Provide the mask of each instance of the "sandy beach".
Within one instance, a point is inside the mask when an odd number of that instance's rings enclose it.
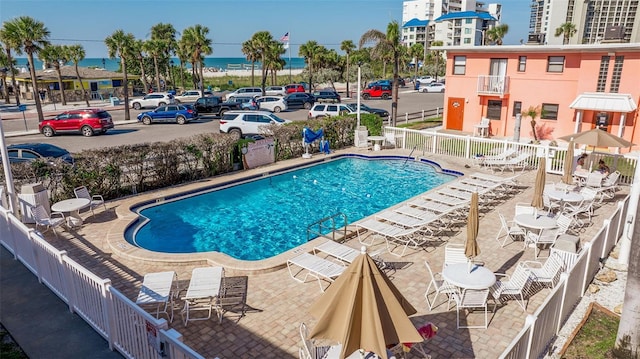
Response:
[[[222,77],[226,76],[243,77],[251,77],[251,70],[246,70],[234,70],[212,71],[204,71],[204,77],[209,78]],[[298,75],[302,73],[303,69],[284,69],[277,72],[277,75],[281,76],[285,76],[290,74],[294,75]],[[256,77],[261,75],[261,70],[256,68],[255,73]]]

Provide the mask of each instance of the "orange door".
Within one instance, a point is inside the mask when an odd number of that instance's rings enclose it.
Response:
[[[462,130],[463,128],[464,102],[464,98],[449,98],[448,101],[447,115],[446,124],[446,129],[457,130]]]

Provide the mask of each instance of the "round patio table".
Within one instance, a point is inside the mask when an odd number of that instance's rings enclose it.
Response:
[[[532,214],[522,214],[514,217],[515,223],[521,226],[532,229],[541,230],[556,228],[557,227],[557,223],[556,219],[546,216],[539,215],[534,217]]]
[[[374,143],[373,151],[380,151],[381,149],[381,145],[385,138],[384,136],[369,136],[366,138]]]
[[[546,192],[549,198],[557,201],[568,202],[574,203],[583,201],[585,197],[579,193],[571,191],[568,192],[559,190],[551,190]]]
[[[486,267],[475,264],[459,263],[447,265],[442,272],[442,276],[448,283],[461,288],[479,290],[490,288],[496,281],[496,277],[494,273]]]
[[[78,227],[82,225],[83,221],[78,211],[90,205],[90,200],[85,198],[73,198],[71,199],[67,199],[56,203],[51,207],[52,211],[59,212],[68,213],[67,220],[67,225],[70,227]]]

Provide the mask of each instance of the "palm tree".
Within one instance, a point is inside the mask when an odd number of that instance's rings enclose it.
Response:
[[[412,58],[414,62],[414,78],[417,78],[418,70],[418,64],[420,60],[423,60],[424,51],[424,47],[421,43],[417,43],[412,45],[409,49],[409,54]]]
[[[161,56],[163,56],[166,46],[163,40],[148,40],[143,43],[143,49],[147,54],[151,56],[153,60],[154,66],[156,85],[157,91],[161,91],[160,76],[159,65],[158,61]]]
[[[313,85],[312,86],[314,64],[320,51],[321,47],[316,41],[308,41],[300,46],[299,51],[299,55],[302,56],[307,64],[309,73],[309,93],[312,93]]]
[[[534,137],[534,141],[537,143],[538,140],[537,135],[536,128],[536,124],[537,124],[535,119],[541,114],[540,108],[538,107],[530,106],[528,109],[522,112],[522,116],[531,118],[530,124],[532,129],[532,132]]]
[[[5,23],[5,30],[9,34],[5,35],[19,43],[16,52],[21,55],[24,50],[27,55],[34,97],[39,121],[43,121],[44,117],[40,98],[37,93],[38,86],[34,64],[34,54],[36,54],[45,46],[49,44],[48,40],[50,33],[43,23],[27,16],[23,16]]]
[[[260,60],[261,64],[261,81],[262,95],[265,96],[265,90],[267,74],[267,67],[268,69],[267,59],[269,55],[269,50],[274,40],[271,34],[267,31],[259,31],[252,36],[251,41],[257,56]]]
[[[255,48],[251,39],[242,43],[242,48],[241,50],[243,54],[245,54],[247,61],[251,61],[251,87],[255,86],[255,62],[258,61],[258,54]]]
[[[401,41],[400,27],[397,21],[392,21],[387,26],[386,34],[376,29],[369,30],[362,35],[359,42],[359,46],[361,49],[365,43],[373,41],[377,44],[375,46],[381,49],[387,49],[387,51],[383,51],[391,54],[393,59],[393,75],[392,98],[392,108],[390,122],[390,126],[395,126],[397,114],[398,100],[398,83],[399,63],[402,52],[403,54],[402,47],[404,47]]]
[[[502,45],[504,36],[508,33],[509,28],[507,24],[503,24],[496,26],[486,31],[485,38],[497,45]]]
[[[171,54],[175,52],[177,46],[177,42],[176,37],[177,32],[172,24],[158,23],[151,28],[151,40],[159,40],[163,41],[165,46],[162,50],[162,64],[165,70],[165,83],[167,83],[166,79],[171,78],[170,71],[170,60]],[[171,84],[174,86],[176,84]]]
[[[563,44],[568,44],[571,37],[573,37],[577,31],[576,27],[573,23],[569,22],[567,22],[562,24],[557,28],[556,28],[554,36],[556,37],[563,36]]]
[[[283,43],[273,40],[270,45],[266,52],[266,56],[265,61],[268,69],[271,73],[271,82],[273,86],[275,84],[276,80],[277,71],[281,70],[285,67],[286,62],[281,56],[286,53],[286,50]]]
[[[188,50],[183,42],[178,42],[178,44],[175,51],[178,58],[180,62],[180,69],[181,85],[184,90],[185,85],[184,82],[184,65],[189,59],[189,55]]]
[[[61,101],[62,105],[66,105],[66,99],[63,82],[62,83],[61,64],[66,64],[69,60],[67,54],[66,48],[61,45],[48,45],[44,47],[38,54],[39,59],[43,62],[48,66],[53,66],[57,74],[58,81],[58,85],[61,96]]]
[[[146,95],[149,91],[146,78],[145,69],[144,44],[146,43],[142,40],[136,40],[132,47],[132,52],[134,56],[137,60],[140,68],[140,78],[143,86],[143,90]]]
[[[206,27],[198,24],[184,30],[182,40],[184,40],[189,51],[192,65],[198,67],[199,72],[198,74],[199,84],[198,88],[202,93],[204,90],[203,59],[204,55],[208,55],[213,52],[211,45],[212,41],[206,37],[210,30]],[[195,69],[192,69],[195,75]]]
[[[134,47],[135,39],[134,35],[130,33],[125,33],[122,29],[117,30],[111,35],[105,39],[105,43],[108,49],[109,57],[111,58],[120,57],[121,69],[123,73],[123,83],[125,111],[125,120],[130,120],[129,101],[129,96],[128,79],[126,61],[132,57],[132,48]]]
[[[344,40],[341,44],[340,49],[346,53],[346,91],[348,96],[350,96],[349,85],[349,80],[350,70],[349,72],[350,64],[350,55],[356,48],[355,44],[350,40]]]
[[[440,64],[440,60],[442,59],[442,54],[440,50],[431,50],[430,53],[435,60],[435,79],[437,82],[438,78]],[[431,44],[432,47],[436,47],[444,45],[443,44],[443,42],[438,40],[439,41],[433,41]],[[445,64],[444,60],[442,64]]]
[[[11,36],[15,35],[6,30],[6,22],[1,29],[0,27],[0,42],[4,43],[4,48],[6,55],[6,66],[9,70],[11,75],[11,80],[16,100],[16,104],[20,105],[20,99],[19,92],[15,78],[16,71],[15,68],[16,62],[13,58],[11,51],[19,49],[20,43],[19,39]],[[5,86],[5,102],[10,104],[9,91],[8,86]]]
[[[0,68],[2,68],[1,72],[2,76],[2,80],[1,82],[3,86],[4,90],[3,97],[6,104],[10,103],[9,88],[7,81],[7,73],[13,69],[13,65],[9,63],[9,58],[3,50],[0,44]]]
[[[78,44],[67,46],[68,58],[72,63],[73,61],[77,79],[81,86],[82,91],[84,99],[88,107],[90,106],[89,99],[79,72],[79,68],[78,64],[85,58],[85,51],[82,45]]]

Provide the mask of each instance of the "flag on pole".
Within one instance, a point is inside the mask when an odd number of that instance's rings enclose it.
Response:
[[[287,42],[288,44],[289,40],[289,32],[285,33],[281,38],[280,41],[283,42]]]

